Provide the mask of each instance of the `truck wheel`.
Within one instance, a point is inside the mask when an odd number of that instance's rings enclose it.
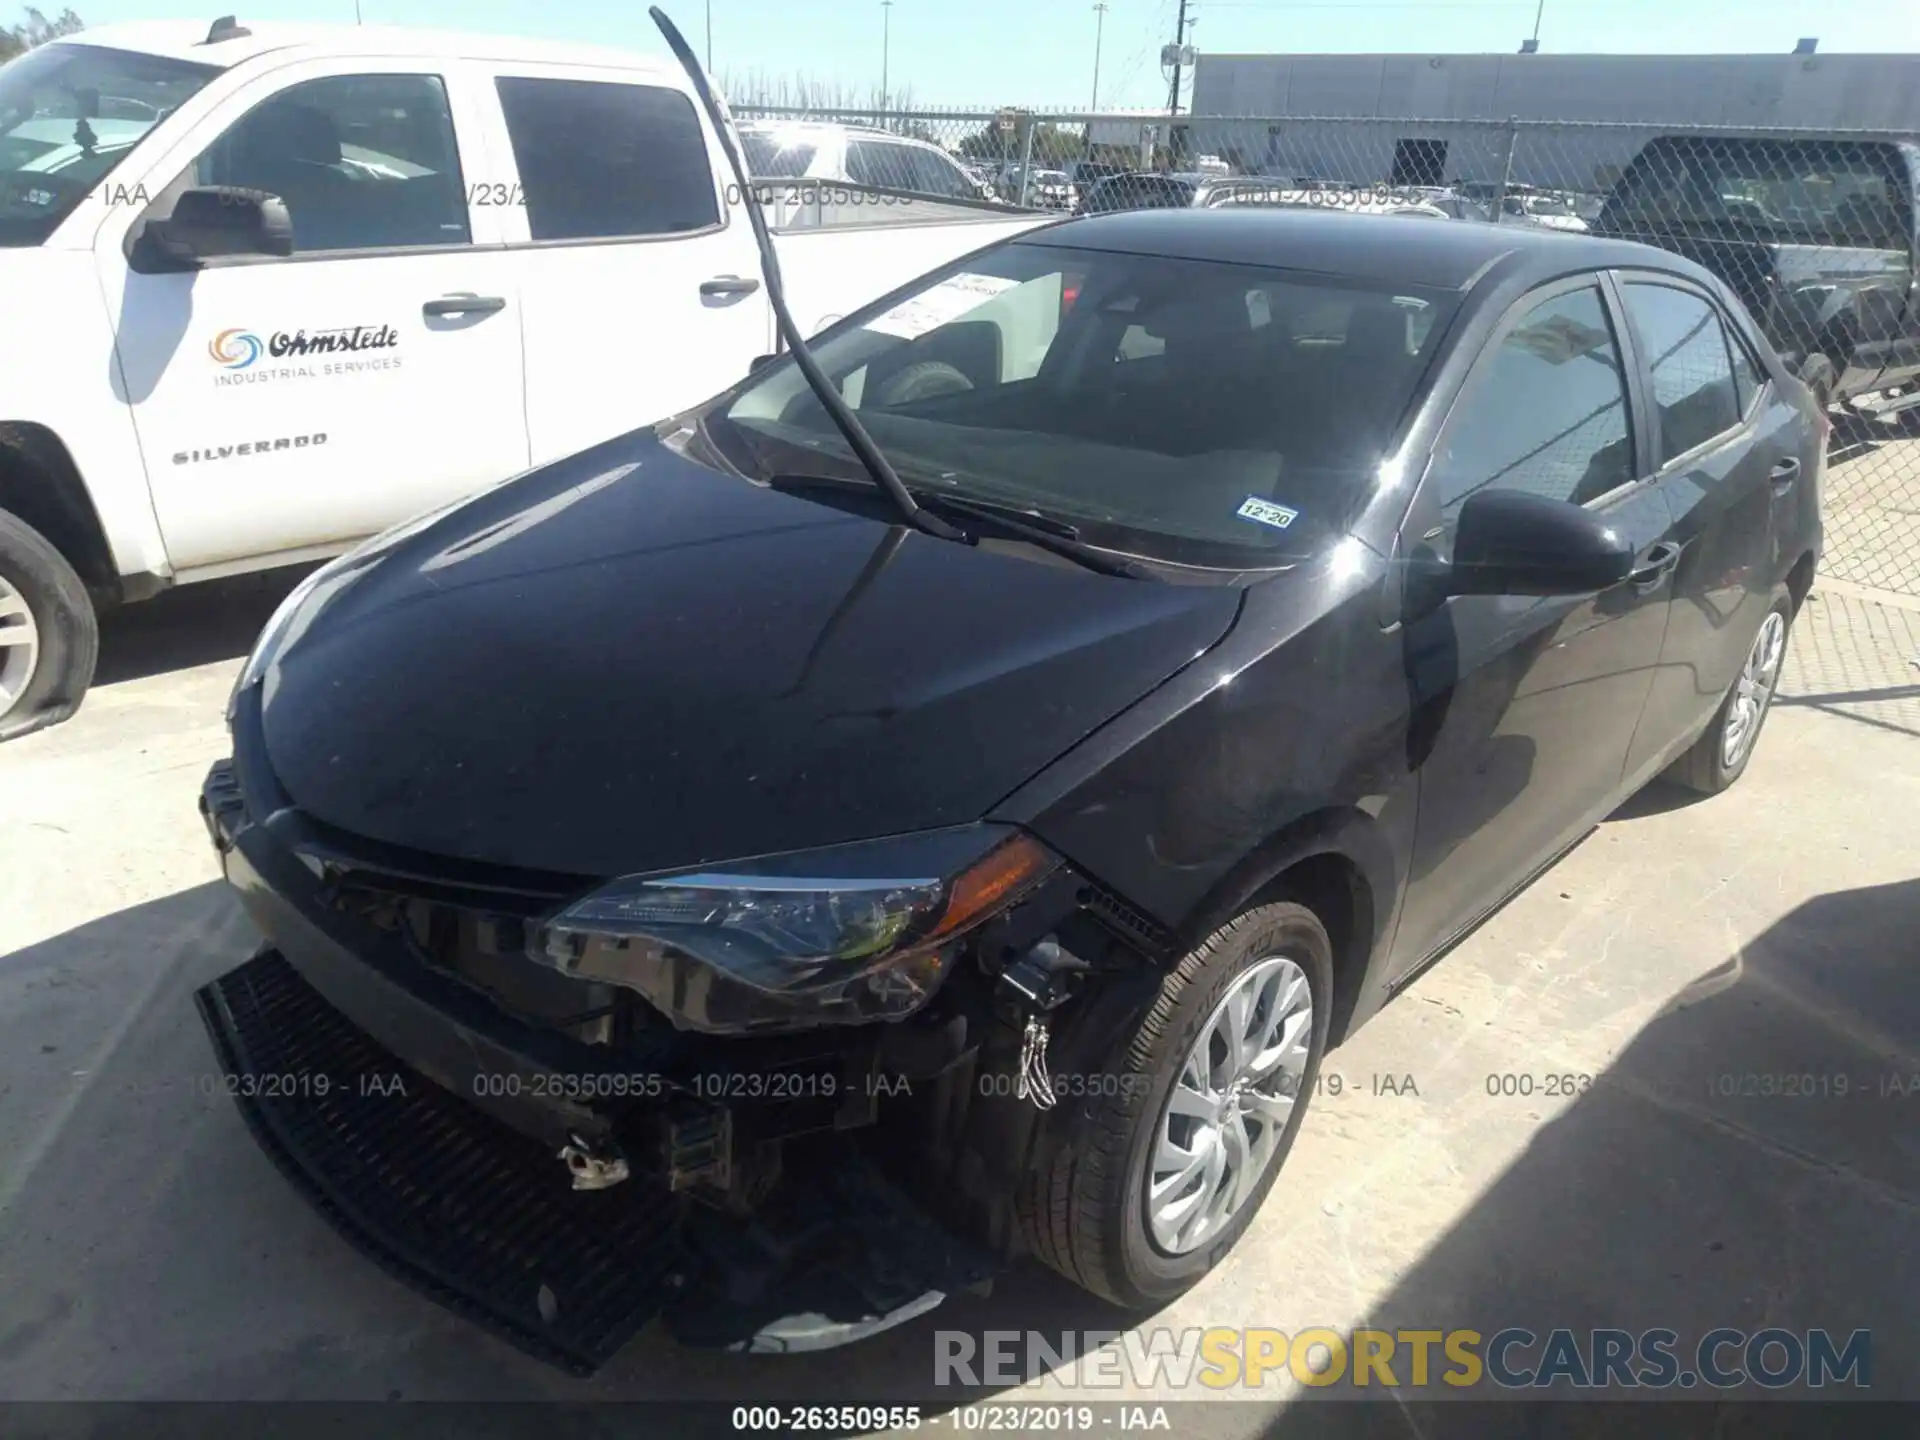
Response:
[[[0,741],[65,720],[77,709],[93,675],[98,651],[98,623],[84,583],[61,554],[38,532],[11,514],[0,510]]]
[[[1017,1208],[1035,1256],[1096,1295],[1131,1308],[1149,1306],[1186,1290],[1224,1257],[1257,1213],[1301,1125],[1326,1044],[1332,993],[1332,947],[1327,931],[1310,909],[1282,901],[1246,911],[1207,938],[1167,973],[1116,1043],[1088,1044],[1086,1072],[1065,1071]],[[1080,1060],[1070,1035],[1061,1055],[1068,1066]]]
[[[1742,669],[1704,733],[1668,770],[1670,780],[1705,795],[1719,794],[1740,779],[1751,758],[1780,677],[1794,611],[1791,593],[1783,586],[1776,590],[1771,606],[1752,643]]]

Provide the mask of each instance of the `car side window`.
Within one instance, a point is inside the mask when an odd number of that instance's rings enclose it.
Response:
[[[335,75],[295,84],[249,111],[201,154],[174,187],[220,185],[262,190],[279,197],[288,206],[297,252],[469,244],[467,207],[452,118],[441,78],[423,74]]]
[[[1653,382],[1660,454],[1662,461],[1687,451],[1734,427],[1744,410],[1738,398],[1729,345],[1717,312],[1703,296],[1667,285],[1631,281],[1623,286],[1624,300]]]
[[[1743,417],[1748,413],[1754,395],[1761,383],[1760,372],[1748,349],[1732,326],[1726,324],[1725,331],[1735,387],[1739,415]]]
[[[877,141],[854,140],[847,145],[846,165],[847,177],[852,183],[900,190],[913,188],[904,148]]]
[[[1620,354],[1599,288],[1586,286],[1538,301],[1523,312],[1482,359],[1453,413],[1434,463],[1443,517],[1450,520],[1469,496],[1486,488],[1511,488],[1582,504],[1633,480],[1634,463],[1625,378]]]
[[[909,148],[914,189],[942,198],[971,198],[976,195],[957,166],[933,151]]]
[[[691,101],[677,90],[640,84],[501,76],[496,82],[519,175],[531,238],[538,240],[637,238],[685,233],[719,225],[720,215],[705,139]]]

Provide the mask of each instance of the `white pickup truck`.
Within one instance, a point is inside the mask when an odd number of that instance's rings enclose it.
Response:
[[[777,342],[742,198],[684,76],[672,64],[585,47],[373,28],[246,27],[231,19],[102,27],[30,52],[0,70],[0,740],[66,717],[79,704],[95,665],[98,610],[177,584],[321,557],[448,499],[680,410],[733,382]],[[796,322],[808,333],[928,269],[1042,220],[992,205],[858,191],[782,198],[781,265]]]

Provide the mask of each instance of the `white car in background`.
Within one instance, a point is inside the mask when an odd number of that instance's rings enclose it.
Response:
[[[817,121],[745,120],[738,123],[749,174],[757,180],[806,180],[853,184],[926,195],[945,200],[996,200],[993,190],[937,145],[878,129]]]

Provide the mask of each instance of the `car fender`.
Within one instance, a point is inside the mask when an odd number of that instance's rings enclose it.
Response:
[[[112,331],[90,252],[69,249],[41,248],[0,253],[0,292],[8,297],[7,337],[0,345],[0,437],[31,433],[64,449],[94,511],[116,573],[122,576],[171,574],[130,409],[123,398]]]

